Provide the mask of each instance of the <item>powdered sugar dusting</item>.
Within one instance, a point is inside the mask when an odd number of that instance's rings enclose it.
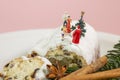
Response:
[[[89,64],[94,61],[95,61],[96,57],[97,56],[95,55],[100,53],[96,53],[96,49],[99,50],[99,49],[98,45],[99,46],[97,37],[97,33],[95,31],[91,26],[86,23],[86,27],[85,28],[87,32],[85,33],[85,37],[81,37],[80,42],[79,44],[74,44],[70,41],[72,41],[72,35],[71,37],[72,33],[74,32],[71,32],[71,34],[66,36],[65,37],[64,41],[61,40],[61,27],[60,27],[56,29],[55,30],[51,36],[50,34],[50,36],[43,39],[44,40],[38,41],[41,43],[38,43],[35,47],[31,49],[29,53],[33,52],[31,51],[35,51],[41,56],[45,56],[48,50],[52,48],[53,49],[57,48],[56,47],[56,46],[63,45],[63,49],[68,49],[66,50],[74,52],[78,55],[83,56],[87,63],[88,64]],[[72,21],[72,25],[73,25],[78,21]]]

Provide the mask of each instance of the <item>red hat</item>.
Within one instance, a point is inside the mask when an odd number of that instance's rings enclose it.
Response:
[[[80,29],[80,25],[78,25],[77,28]]]

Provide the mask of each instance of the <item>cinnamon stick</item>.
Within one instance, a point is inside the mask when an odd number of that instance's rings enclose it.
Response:
[[[101,57],[93,63],[89,65],[74,72],[65,77],[64,77],[59,80],[74,80],[73,77],[74,76],[80,76],[85,74],[89,74],[95,72],[105,65],[107,62],[107,58],[108,57],[104,56],[102,57]]]
[[[105,71],[95,73],[80,75],[82,76],[75,75],[68,79],[65,80],[100,80],[103,79],[101,80],[106,79],[115,78],[120,77],[120,68],[119,68],[117,69],[116,69]],[[64,80],[63,78],[59,80]]]
[[[84,75],[80,76],[73,76],[73,78],[68,80],[97,80],[101,79],[99,80],[103,79],[107,79],[120,77],[120,67],[119,69],[115,69],[106,71],[100,72],[89,74]]]
[[[86,65],[86,69],[85,67],[80,73],[76,74],[79,75],[87,74],[95,72],[104,66],[107,62],[107,58],[108,57],[104,56],[100,58],[93,63],[87,66]]]

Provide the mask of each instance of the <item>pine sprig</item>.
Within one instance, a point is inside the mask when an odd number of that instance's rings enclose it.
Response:
[[[100,71],[110,70],[113,69],[120,68],[120,40],[118,43],[114,45],[114,50],[112,50],[108,51],[108,54],[106,55],[108,59],[108,61],[106,65],[99,70]],[[120,80],[120,78],[115,78],[117,79],[108,79],[111,80]]]
[[[82,35],[84,38],[86,31],[85,26],[86,26],[84,21],[83,18],[84,12],[81,12],[81,17],[79,21],[78,19],[78,23],[76,23],[74,27],[73,25],[71,29],[74,30],[76,29],[76,26],[80,26],[80,28],[82,32],[81,36]]]
[[[82,35],[84,37],[86,32],[85,25],[85,23],[81,18],[76,25],[79,25],[82,32],[81,36]]]

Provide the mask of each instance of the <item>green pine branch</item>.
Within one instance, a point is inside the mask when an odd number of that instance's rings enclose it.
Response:
[[[120,40],[118,43],[114,45],[114,50],[112,50],[108,51],[108,54],[106,55],[108,59],[107,64],[98,71],[102,71],[109,70],[113,69],[120,68]],[[114,79],[108,79],[111,80],[120,80],[120,78],[116,78]]]

